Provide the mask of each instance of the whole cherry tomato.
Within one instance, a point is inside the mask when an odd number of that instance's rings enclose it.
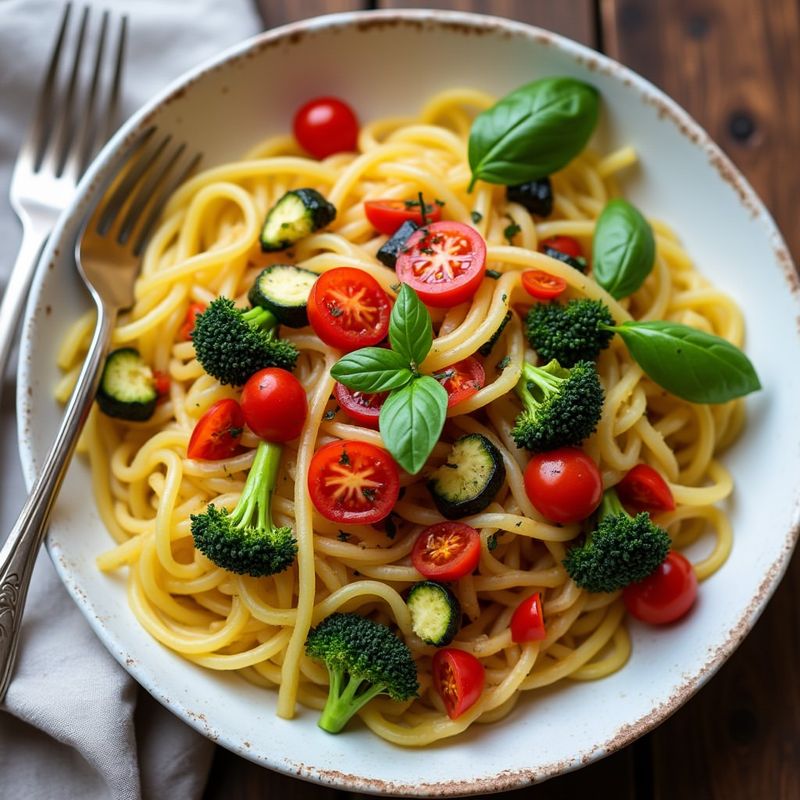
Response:
[[[670,551],[665,560],[654,572],[642,581],[630,584],[623,591],[623,600],[628,611],[636,618],[650,624],[665,624],[678,620],[688,612],[696,600],[698,581],[692,565],[683,555],[675,551]]]
[[[301,147],[317,159],[321,159],[336,153],[356,150],[359,128],[358,120],[352,108],[346,102],[334,97],[318,97],[307,102],[296,112],[293,122],[294,135]]]
[[[566,281],[559,277],[546,272],[542,270],[527,270],[522,273],[521,277],[522,285],[527,293],[537,299],[544,300],[552,299],[562,294],[566,290],[567,285]]]
[[[366,200],[364,204],[366,217],[375,229],[381,233],[390,236],[406,221],[411,221],[419,225],[423,225],[423,217],[418,200],[410,201],[390,199]],[[437,203],[431,204],[425,203],[425,218],[427,222],[435,222],[441,220],[441,206]]]
[[[475,358],[471,356],[441,370],[437,377],[448,393],[448,408],[453,406],[467,399],[477,393],[485,384],[485,371],[482,364]]]
[[[349,267],[339,267],[323,273],[313,285],[309,296],[307,309],[310,324],[319,338],[327,344],[347,352],[364,347],[378,344],[387,336],[392,305],[388,296],[374,278],[363,270]]]
[[[473,572],[477,566],[480,558],[480,535],[476,529],[464,523],[447,521],[434,524],[423,530],[419,535],[412,549],[411,558],[413,566],[426,578],[444,582],[453,581]]]
[[[531,502],[544,517],[553,522],[565,524],[577,522],[584,519],[594,512],[602,500],[603,490],[602,478],[595,462],[578,447],[565,447],[534,455],[524,471],[524,481],[526,492]]]
[[[300,435],[307,416],[308,408],[306,393],[299,381],[291,373],[279,368],[267,368],[254,373],[244,385],[241,398],[241,405],[245,421],[255,434],[268,441],[278,443],[286,442],[296,438]]]
[[[663,477],[654,469],[648,465],[641,463],[633,467],[616,487],[619,498],[625,507],[632,512],[637,513],[641,511],[655,512],[664,511],[670,511],[675,509],[675,502],[670,489]]]
[[[448,716],[455,720],[477,702],[483,690],[485,682],[485,670],[480,661],[473,654],[454,648],[443,648],[436,651],[432,660],[433,686],[443,701]]]
[[[334,395],[340,408],[353,420],[374,430],[379,430],[379,417],[382,406],[388,396],[388,392],[372,393],[365,393],[351,389],[338,382],[334,385]]]
[[[410,236],[397,259],[395,270],[399,280],[411,286],[425,304],[434,307],[453,307],[471,298],[479,288],[485,274],[486,246],[479,233],[474,228],[456,221],[444,220],[424,226]]]
[[[308,488],[310,497],[318,512],[328,520],[348,524],[371,524],[381,521],[390,514],[399,496],[399,473],[397,465],[387,451],[368,443],[357,441],[336,441],[323,446],[313,455],[308,472]]]
[[[540,641],[546,638],[546,632],[544,623],[541,594],[537,592],[522,600],[515,610],[511,618],[510,625],[512,641],[516,643],[535,641]]]
[[[193,459],[218,460],[230,457],[238,451],[245,422],[241,407],[234,399],[226,398],[215,403],[202,415],[196,424],[191,435],[187,450],[188,457]]]

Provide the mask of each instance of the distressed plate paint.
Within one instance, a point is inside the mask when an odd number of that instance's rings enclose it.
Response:
[[[330,92],[349,99],[363,119],[415,112],[431,92],[453,85],[475,86],[500,95],[531,79],[550,74],[571,74],[597,85],[605,99],[599,146],[636,145],[643,165],[626,176],[625,191],[641,208],[673,225],[705,274],[744,305],[748,332],[747,348],[766,389],[748,400],[749,423],[742,439],[723,457],[738,486],[730,508],[735,530],[735,546],[726,566],[703,585],[699,605],[684,623],[658,632],[633,624],[634,651],[624,670],[598,683],[576,682],[525,698],[508,718],[422,752],[391,747],[360,726],[335,738],[316,729],[316,712],[300,709],[292,722],[275,717],[275,696],[230,676],[195,667],[158,645],[136,623],[126,605],[123,576],[99,574],[93,558],[111,543],[90,501],[89,472],[83,458],[73,463],[47,540],[51,556],[65,584],[108,649],[153,696],[202,733],[239,754],[284,773],[358,791],[408,795],[488,793],[526,785],[581,766],[628,743],[668,716],[709,678],[749,631],[784,572],[797,535],[800,425],[796,411],[800,371],[782,369],[783,363],[800,363],[798,281],[787,250],[766,210],[737,170],[684,111],[639,76],[588,49],[540,30],[496,18],[450,13],[401,11],[331,16],[281,28],[238,46],[183,78],[133,117],[103,152],[82,185],[83,193],[51,238],[46,261],[33,289],[26,319],[19,379],[19,440],[28,482],[53,436],[60,415],[51,393],[58,376],[54,351],[68,325],[89,305],[69,260],[70,243],[89,195],[129,136],[153,121],[205,151],[205,166],[236,158],[263,136],[287,130],[294,109],[309,96]],[[372,78],[388,63],[403,62],[403,79],[390,89]],[[438,69],[429,72],[426,60],[407,57],[412,52],[436,52]],[[269,80],[274,74],[293,74],[291,83]],[[756,265],[759,283],[749,280]]]

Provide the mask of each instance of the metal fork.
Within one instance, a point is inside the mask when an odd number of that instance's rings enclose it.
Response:
[[[11,181],[10,201],[23,226],[22,242],[0,305],[0,378],[5,371],[14,343],[20,315],[25,302],[41,249],[61,212],[65,209],[75,193],[78,181],[94,153],[109,138],[118,108],[128,20],[123,16],[119,22],[116,47],[108,58],[110,18],[108,11],[102,16],[95,46],[91,77],[82,69],[89,25],[89,7],[84,8],[77,25],[77,33],[69,36],[72,5],[66,4],[32,123],[17,159]],[[59,75],[68,61],[66,39],[75,38],[72,59],[64,82]]]
[[[100,379],[113,328],[119,312],[134,305],[134,282],[139,271],[142,251],[168,198],[196,167],[201,156],[186,157],[186,145],[172,146],[170,136],[159,136],[152,127],[133,145],[111,185],[88,219],[78,237],[75,252],[77,267],[97,307],[97,320],[91,344],[55,440],[25,504],[0,554],[0,701],[4,697],[12,672],[26,594],[36,555],[43,539],[47,524],[79,435],[88,416]]]

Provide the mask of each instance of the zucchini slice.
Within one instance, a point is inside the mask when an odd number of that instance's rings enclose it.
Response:
[[[298,328],[308,325],[307,304],[310,291],[318,277],[317,273],[290,265],[277,264],[264,269],[257,277],[248,294],[251,305],[263,307],[273,313],[280,323],[289,327]]]
[[[461,609],[459,601],[448,587],[433,581],[424,581],[414,584],[409,590],[406,602],[410,612],[413,632],[425,643],[440,647],[450,643],[460,628],[461,618]]]
[[[397,258],[404,248],[408,239],[419,227],[414,221],[406,219],[394,233],[378,250],[376,256],[379,261],[388,267],[394,269],[396,265]]]
[[[478,513],[489,505],[505,481],[506,471],[499,451],[486,436],[476,433],[463,436],[456,440],[446,461],[432,473],[427,486],[440,513],[447,519],[456,519]]]
[[[319,192],[310,188],[302,188],[290,191],[283,195],[268,213],[261,231],[260,240],[262,251],[269,252],[285,249],[311,233],[330,224],[336,217],[336,207],[327,201]]]
[[[101,378],[96,398],[101,411],[109,416],[132,421],[144,421],[150,418],[155,410],[158,398],[154,376],[151,368],[134,348],[120,348],[108,354]]]

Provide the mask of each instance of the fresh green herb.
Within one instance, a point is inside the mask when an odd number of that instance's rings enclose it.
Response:
[[[425,227],[428,223],[427,213],[430,209],[426,205],[424,201],[422,192],[419,192],[418,199],[422,224]]]
[[[337,537],[339,541],[345,542],[349,540],[351,535],[351,534],[345,531],[341,530],[338,531],[338,535]]]
[[[366,487],[361,490],[364,497],[370,503],[374,502],[377,492],[375,488]]]
[[[339,408],[337,405],[334,409],[330,409],[326,411],[323,415],[323,420],[328,421],[334,419]]]
[[[441,199],[436,198],[434,201],[435,204],[440,207],[440,208],[445,206],[446,205],[445,201],[439,200]]]
[[[345,449],[343,449],[339,459],[339,463],[345,466],[351,465],[350,459],[348,454]]]
[[[413,376],[408,364],[409,359],[402,354],[393,350],[375,347],[365,347],[347,354],[332,367],[331,374],[335,379],[352,389],[368,393],[387,391],[403,386],[410,381]]]
[[[607,203],[596,224],[593,242],[593,278],[616,299],[627,297],[639,288],[652,270],[655,258],[655,240],[651,226],[635,207],[623,199],[617,198]]]
[[[487,269],[485,272],[485,276],[492,279],[499,279],[502,275],[502,273],[496,270],[492,269]]]
[[[470,215],[471,219],[474,224],[478,224],[483,220],[483,215],[479,211],[473,210]]]
[[[521,231],[521,227],[516,223],[512,217],[508,217],[511,221],[509,225],[504,228],[503,234],[509,244],[512,244],[515,236]]]
[[[599,112],[599,95],[594,87],[570,77],[551,77],[529,83],[512,92],[475,118],[469,137],[468,156],[472,177],[469,187],[470,192],[478,179],[502,185],[514,185],[542,178],[564,167],[584,148],[596,126]]]
[[[407,284],[403,284],[397,298],[391,314],[388,334],[392,350],[411,366],[414,373],[427,355],[432,345],[433,337],[432,324],[429,312],[413,290]]]
[[[507,355],[500,360],[496,365],[496,369],[501,372],[510,364],[511,360],[510,356]]]
[[[498,537],[497,533],[492,533],[487,539],[487,550],[490,552],[495,550],[498,544]]]
[[[507,311],[503,319],[498,327],[487,342],[486,342],[480,347],[478,351],[480,355],[487,357],[490,355],[492,350],[502,334],[512,315],[512,311]]]
[[[335,318],[341,317],[344,312],[336,303],[329,303],[329,311],[331,315]]]

